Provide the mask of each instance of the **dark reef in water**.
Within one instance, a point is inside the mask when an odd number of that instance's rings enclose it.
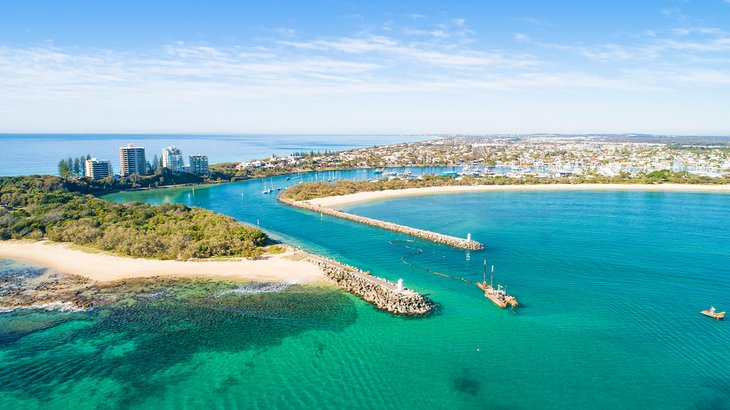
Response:
[[[336,288],[294,285],[278,286],[253,282],[221,281],[202,279],[151,278],[119,281],[106,284],[79,281],[72,276],[49,274],[38,275],[28,282],[28,292],[13,290],[12,300],[35,304],[55,296],[57,302],[67,302],[80,297],[93,303],[94,309],[82,311],[45,311],[37,309],[19,309],[0,315],[0,345],[8,349],[0,365],[0,394],[29,395],[44,400],[52,395],[58,381],[93,379],[113,379],[125,386],[120,397],[115,397],[117,406],[127,407],[165,391],[165,383],[154,376],[177,364],[185,362],[195,354],[207,352],[232,352],[263,349],[281,344],[284,339],[312,330],[340,332],[355,322],[357,314],[353,301]],[[97,348],[68,351],[68,344],[87,344]],[[109,349],[122,349],[120,354],[110,354]]]

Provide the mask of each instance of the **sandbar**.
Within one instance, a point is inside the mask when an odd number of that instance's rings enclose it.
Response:
[[[352,194],[311,199],[304,201],[316,206],[334,208],[350,204],[401,197],[444,194],[452,194],[476,192],[523,191],[649,191],[672,192],[705,193],[730,193],[730,185],[671,184],[537,184],[533,185],[489,185],[457,186],[444,186],[361,192]]]

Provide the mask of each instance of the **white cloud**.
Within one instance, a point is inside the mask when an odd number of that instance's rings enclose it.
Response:
[[[143,52],[125,52],[106,49],[61,48],[50,45],[23,48],[0,45],[0,100],[5,108],[26,107],[29,113],[42,104],[58,107],[73,106],[82,111],[102,106],[131,107],[145,106],[206,109],[211,106],[237,106],[243,102],[252,106],[299,98],[303,100],[361,98],[378,101],[401,98],[405,95],[423,95],[422,101],[439,100],[444,94],[463,95],[476,93],[486,98],[496,93],[523,94],[566,91],[644,93],[730,86],[730,70],[726,56],[730,46],[730,35],[722,30],[703,27],[684,27],[643,36],[631,44],[572,44],[540,41],[525,33],[514,34],[515,46],[509,51],[487,47],[471,32],[463,19],[452,19],[443,24],[431,24],[424,28],[411,21],[409,27],[394,26],[392,31],[363,32],[331,37],[307,37],[288,29],[272,30],[277,36],[252,44],[227,47],[176,42]],[[590,60],[585,64],[575,64],[576,56]]]
[[[590,60],[602,62],[627,61],[645,61],[650,60],[661,61],[666,60],[695,59],[701,53],[722,53],[730,51],[730,33],[717,28],[699,27],[689,28],[683,27],[670,30],[664,33],[660,33],[656,31],[645,31],[643,36],[639,36],[638,40],[628,44],[607,43],[601,44],[571,44],[539,41],[523,33],[515,33],[514,38],[519,42],[534,45],[546,49],[555,50],[563,53],[579,55]]]

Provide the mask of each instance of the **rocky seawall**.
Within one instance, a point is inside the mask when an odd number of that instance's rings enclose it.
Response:
[[[405,288],[401,289],[394,283],[378,277],[373,276],[368,273],[347,265],[321,257],[311,256],[307,259],[321,268],[327,278],[339,287],[357,296],[370,303],[374,304],[377,308],[394,314],[415,316],[427,314],[433,310],[435,306],[433,302],[416,292]]]
[[[479,250],[484,249],[484,245],[477,241],[441,234],[434,232],[410,227],[366,217],[355,215],[338,210],[320,206],[316,206],[306,201],[295,201],[290,199],[279,197],[279,201],[289,205],[356,222],[408,235],[426,240],[451,246],[457,248],[469,250]]]

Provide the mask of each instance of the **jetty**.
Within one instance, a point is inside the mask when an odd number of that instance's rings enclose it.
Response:
[[[364,224],[391,231],[408,235],[433,242],[443,244],[457,248],[468,250],[480,250],[485,248],[482,243],[472,240],[470,235],[466,238],[461,238],[406,226],[352,214],[339,210],[312,204],[306,201],[297,201],[279,196],[278,200],[283,203],[300,208]]]
[[[401,279],[397,284],[356,268],[324,257],[309,254],[306,260],[316,265],[322,269],[326,278],[342,289],[359,297],[366,301],[375,305],[378,309],[398,315],[418,316],[427,314],[434,309],[435,304],[424,296],[412,290],[403,287]]]

